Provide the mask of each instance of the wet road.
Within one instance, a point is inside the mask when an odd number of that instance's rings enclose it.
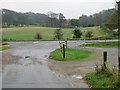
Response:
[[[20,56],[22,58],[19,58],[16,64],[10,64],[6,66],[3,72],[2,77],[2,87],[5,88],[71,88],[72,86],[67,81],[63,80],[62,80],[53,72],[49,69],[47,61],[48,59],[49,53],[55,49],[59,47],[59,46],[58,42],[54,42],[55,41],[51,42],[38,42],[40,43],[34,42],[28,42],[10,43],[10,44],[13,49],[7,51],[7,53],[11,53],[11,54],[16,56]]]
[[[15,56],[19,56],[22,58],[18,58],[17,62],[14,64],[10,64],[5,67],[3,72],[2,75],[2,87],[5,88],[69,88],[73,87],[70,82],[67,81],[69,80],[63,80],[57,76],[54,72],[49,69],[48,64],[48,59],[50,52],[51,52],[57,48],[59,47],[59,45],[58,41],[41,41],[39,42],[11,42],[10,45],[13,48],[11,49],[6,51],[6,53],[9,53]],[[68,43],[68,47],[77,47],[79,45],[84,43],[84,41],[69,41]],[[92,41],[87,41],[90,42]]]

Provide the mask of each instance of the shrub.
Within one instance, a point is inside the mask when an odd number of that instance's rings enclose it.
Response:
[[[58,39],[58,40],[62,39],[63,33],[62,34],[62,29],[56,29],[55,33],[54,34],[54,39]]]
[[[35,39],[39,40],[43,38],[42,37],[40,33],[36,33],[35,38]]]
[[[73,32],[74,36],[72,37],[74,38],[78,39],[76,38],[81,38],[82,34],[82,33],[77,27]]]
[[[85,37],[88,37],[89,39],[93,37],[93,32],[91,31],[87,31],[85,35]]]

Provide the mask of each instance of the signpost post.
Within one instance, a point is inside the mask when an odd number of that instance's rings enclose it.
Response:
[[[61,42],[59,41],[60,46],[63,59],[64,61],[65,57],[65,48],[67,48],[67,41]]]
[[[65,44],[63,44],[63,59],[65,59]]]

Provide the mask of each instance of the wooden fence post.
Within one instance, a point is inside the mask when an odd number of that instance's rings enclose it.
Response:
[[[104,52],[103,59],[103,66],[106,67],[107,59],[107,52]]]
[[[63,44],[63,59],[65,59],[65,44]]]

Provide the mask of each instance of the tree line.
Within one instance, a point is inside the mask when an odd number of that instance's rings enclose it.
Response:
[[[21,13],[22,12],[17,12],[10,10],[6,9],[2,9],[2,26],[4,27],[8,27],[14,25],[12,26],[17,26],[32,25],[41,25],[41,26],[46,24],[47,15],[43,14],[36,13],[36,14],[31,12]]]
[[[16,12],[11,10],[5,9],[1,9],[0,11],[3,13],[0,13],[0,14],[2,17],[2,27],[18,26],[35,25],[51,27],[57,27],[61,28],[66,27],[84,27],[99,26],[103,24],[104,24],[109,27],[111,28],[112,27],[116,28],[117,26],[117,21],[118,21],[116,16],[117,14],[117,10],[113,8],[113,9],[104,10],[98,13],[96,13],[92,15],[86,16],[88,15],[83,15],[78,18],[80,19],[66,19],[64,15],[61,13],[48,12],[47,14],[36,13],[30,12],[20,13],[22,12]]]
[[[96,13],[92,15],[86,16],[88,15],[83,15],[78,18],[80,19],[71,19],[70,22],[71,26],[74,26],[72,27],[76,26],[81,27],[79,26],[85,27],[98,26],[99,26],[104,23],[107,23],[111,17],[112,17],[114,16],[110,16],[115,12],[117,11],[114,9],[107,9],[109,10],[104,10],[98,13]]]

